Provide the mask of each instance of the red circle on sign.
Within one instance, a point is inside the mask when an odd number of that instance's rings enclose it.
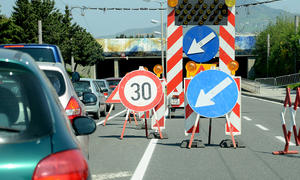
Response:
[[[129,109],[132,110],[139,112],[147,111],[153,108],[159,103],[161,99],[163,94],[162,87],[160,80],[152,73],[148,71],[142,70],[137,70],[129,73],[123,78],[122,79],[119,85],[119,93],[120,99],[123,105]],[[138,106],[132,103],[126,98],[125,91],[125,87],[129,80],[138,76],[144,76],[150,78],[154,83],[157,89],[157,91],[156,96],[152,102],[144,106]]]

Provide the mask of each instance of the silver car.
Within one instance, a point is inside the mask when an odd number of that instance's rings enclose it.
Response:
[[[90,92],[96,95],[97,99],[97,102],[93,104],[86,104],[86,112],[93,115],[95,119],[99,119],[102,116],[106,116],[107,107],[106,106],[105,99],[106,101],[102,88],[99,87],[96,82],[95,79],[87,78],[80,78],[80,80],[76,82],[73,82],[73,85],[77,94],[78,94],[80,97],[82,93],[86,92]]]
[[[86,110],[84,105],[80,100],[77,95],[74,89],[71,81],[68,75],[65,70],[64,66],[60,63],[38,62],[37,63],[41,71],[42,69],[52,84],[58,95],[61,104],[65,110],[68,117],[72,124],[74,118],[78,116],[85,116],[86,114]],[[78,140],[81,147],[81,148],[86,156],[87,158],[89,155],[89,137],[88,135],[86,136],[77,136],[77,140]]]
[[[96,79],[95,81],[100,88],[104,91],[104,94],[106,99],[107,101],[107,99],[111,94],[113,90],[110,88],[109,89],[109,85],[108,82],[104,79]],[[111,106],[111,104],[109,103],[105,104],[107,105],[107,110],[109,110]]]

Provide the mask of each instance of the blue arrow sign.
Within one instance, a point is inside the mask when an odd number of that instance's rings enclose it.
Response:
[[[193,78],[190,82],[187,89],[187,99],[190,106],[193,110],[204,117],[213,118],[222,116],[226,114],[232,110],[236,103],[238,98],[238,90],[237,85],[234,79],[229,75],[221,71],[217,70],[208,70],[200,73]]]
[[[204,62],[211,60],[215,56],[218,51],[219,47],[219,40],[218,36],[212,29],[207,26],[196,26],[192,28],[185,34],[185,35],[183,39],[183,50],[185,53],[190,59],[199,63]]]

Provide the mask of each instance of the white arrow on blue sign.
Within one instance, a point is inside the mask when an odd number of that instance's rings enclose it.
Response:
[[[200,73],[193,78],[190,82],[187,89],[187,99],[190,106],[194,111],[202,116],[210,118],[220,117],[226,114],[232,110],[236,103],[238,98],[238,88],[236,83],[234,79],[228,74],[218,70],[208,70]]]
[[[188,57],[192,60],[201,63],[201,62],[205,62],[211,60],[215,56],[218,51],[219,47],[219,40],[218,36],[212,29],[207,26],[196,26],[192,28],[185,34],[185,35],[183,39],[183,50]]]

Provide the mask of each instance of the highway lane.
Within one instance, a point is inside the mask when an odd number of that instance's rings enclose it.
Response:
[[[159,140],[155,143],[153,152],[150,156],[148,165],[145,170],[145,174],[142,174],[144,180],[151,179],[298,179],[299,154],[295,155],[277,156],[270,154],[276,150],[283,150],[285,143],[276,138],[276,136],[282,136],[280,113],[283,107],[282,105],[247,97],[242,97],[242,135],[238,137],[246,146],[246,148],[234,149],[225,149],[218,146],[221,140],[229,137],[224,135],[224,128],[225,118],[214,119],[212,131],[212,144],[203,148],[191,148],[193,149],[180,148],[181,141],[189,138],[184,136],[184,131],[183,111],[176,111],[175,118],[166,121],[167,133],[170,139]],[[149,144],[150,140],[146,139],[144,130],[135,129],[134,122],[127,126],[123,140],[118,139],[121,133],[124,120],[124,116],[120,116],[109,121],[106,127],[100,125],[95,133],[91,136],[90,157],[89,162],[94,179],[130,179],[135,172]],[[208,124],[208,119],[201,117],[200,124],[201,132],[198,138],[207,144]],[[123,109],[119,107],[112,113],[115,114]],[[290,149],[300,150],[300,148],[292,145]],[[298,122],[300,117],[296,117]]]

